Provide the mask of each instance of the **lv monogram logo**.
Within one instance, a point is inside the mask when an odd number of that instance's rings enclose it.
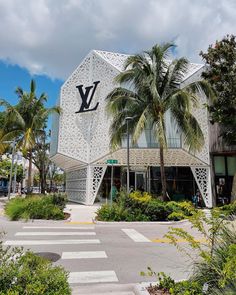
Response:
[[[98,101],[94,108],[90,108],[90,105],[91,103],[96,90],[97,86],[100,82],[101,81],[97,81],[93,83],[95,85],[91,86],[85,87],[85,93],[83,90],[83,85],[76,86],[80,94],[82,101],[81,107],[80,107],[79,111],[75,112],[76,113],[81,113],[91,111],[95,111],[97,108],[99,104],[99,102]],[[92,92],[90,91],[92,90]],[[90,93],[91,92],[91,95]]]

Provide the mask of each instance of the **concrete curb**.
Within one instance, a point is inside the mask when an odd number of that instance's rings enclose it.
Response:
[[[119,224],[123,225],[135,224],[133,225],[141,224],[148,225],[153,224],[170,225],[179,224],[189,222],[187,219],[183,219],[185,220],[177,221],[152,221],[154,222],[148,221],[135,221],[131,222],[123,221],[118,222],[116,221],[101,221],[93,220],[93,223],[96,224],[105,224],[103,225],[112,224]]]
[[[148,283],[140,283],[135,285],[133,290],[135,294],[136,295],[150,295],[150,294],[147,290],[146,288],[149,286],[151,285],[149,284],[154,284],[154,282],[149,282],[151,283],[146,282]]]
[[[135,295],[149,295],[151,294],[147,291],[147,287],[151,286],[150,285],[154,286],[158,284],[158,281],[154,281],[156,282],[143,282],[135,285],[134,287],[134,291]],[[184,280],[182,280],[175,280],[175,282],[180,282]]]
[[[81,295],[94,294],[98,295],[109,294],[120,294],[124,295],[128,293],[128,294],[133,293],[131,294],[135,294],[134,292],[135,284],[128,284],[110,283],[106,283],[104,284],[93,284],[82,286],[84,285],[75,286],[71,286],[72,291],[72,295]]]

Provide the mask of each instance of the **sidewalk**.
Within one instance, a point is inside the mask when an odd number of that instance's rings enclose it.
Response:
[[[95,213],[99,208],[101,205],[100,203],[89,206],[84,205],[80,204],[71,203],[67,204],[65,209],[63,211],[70,214],[68,221],[72,223],[93,223],[93,219],[94,220],[96,215]]]

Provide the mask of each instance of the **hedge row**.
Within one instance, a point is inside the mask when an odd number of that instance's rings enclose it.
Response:
[[[64,215],[63,210],[65,206],[67,199],[66,194],[60,194],[46,195],[30,195],[25,198],[19,197],[12,199],[6,204],[5,208],[5,212],[8,217],[12,220],[26,219],[54,219],[58,220],[60,219],[64,219]]]
[[[97,212],[97,220],[106,221],[160,221],[175,220],[175,221],[184,219],[187,216],[191,216],[195,210],[193,206],[190,202],[175,202],[173,201],[169,202],[165,202],[158,199],[154,198],[145,192],[143,193],[136,191],[127,196],[124,192],[121,192],[112,205],[103,205]]]

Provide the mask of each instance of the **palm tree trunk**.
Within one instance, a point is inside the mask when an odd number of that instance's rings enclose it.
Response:
[[[39,172],[40,176],[41,190],[41,194],[45,194],[46,186],[46,180],[45,173],[44,164],[43,162],[40,170],[40,174]]]
[[[32,170],[32,151],[30,151],[29,154],[29,161],[28,174],[27,189],[27,190],[28,195],[31,191],[31,186]]]
[[[42,172],[40,179],[41,177],[41,194],[45,194],[45,182],[43,173]]]
[[[162,192],[162,196],[164,201],[168,201],[167,192],[166,180],[164,164],[164,149],[162,145],[160,147],[160,168],[161,176]]]

